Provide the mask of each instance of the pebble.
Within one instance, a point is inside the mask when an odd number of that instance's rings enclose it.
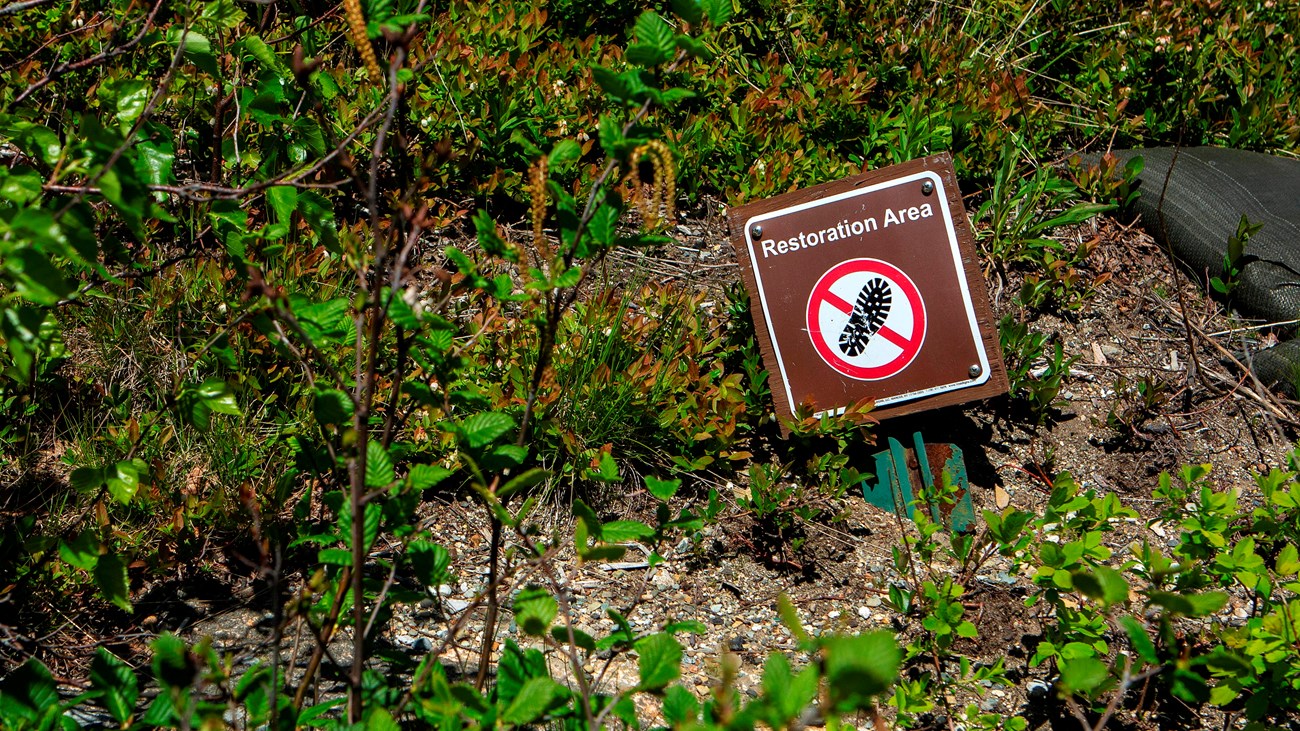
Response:
[[[859,617],[865,620],[870,618],[872,613],[869,607],[864,606],[857,609],[857,613]]]
[[[864,600],[864,604],[868,607],[875,608],[881,606],[882,600],[880,596],[876,595],[871,595]]]
[[[1034,699],[1046,697],[1050,690],[1050,686],[1046,683],[1040,680],[1035,680],[1028,683],[1026,687],[1027,696]]]
[[[462,612],[470,606],[470,601],[451,598],[445,600],[447,611],[452,614],[456,614]]]
[[[841,616],[841,612],[837,610],[833,610],[827,614],[829,619],[836,619]]]

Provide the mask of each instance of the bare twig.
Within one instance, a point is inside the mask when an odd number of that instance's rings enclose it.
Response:
[[[13,104],[17,105],[30,95],[67,73],[88,68],[129,52],[143,40],[153,26],[156,17],[163,6],[163,0],[157,0],[147,16],[141,29],[132,39],[121,45],[92,57],[75,62],[67,62],[60,64],[49,71],[43,78],[24,89],[14,100]]]

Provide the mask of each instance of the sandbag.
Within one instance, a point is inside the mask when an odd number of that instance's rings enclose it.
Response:
[[[1125,150],[1113,153],[1123,161],[1141,155],[1145,166],[1139,177],[1140,196],[1135,205],[1143,227],[1159,241],[1170,245],[1176,257],[1207,285],[1211,278],[1224,277],[1224,263],[1229,238],[1236,234],[1242,215],[1263,227],[1248,240],[1240,266],[1240,277],[1230,296],[1233,305],[1244,315],[1277,323],[1300,318],[1300,161],[1253,152],[1212,147],[1182,148],[1156,148]],[[1296,390],[1296,375],[1300,373],[1300,344],[1290,341],[1253,355],[1256,373],[1266,384]]]

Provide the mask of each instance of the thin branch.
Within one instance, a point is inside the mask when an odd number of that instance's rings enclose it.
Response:
[[[36,7],[51,1],[52,0],[24,0],[19,2],[14,2],[0,8],[0,17],[17,13],[31,8]]]
[[[146,18],[143,26],[138,34],[124,44],[92,57],[75,62],[65,62],[53,68],[40,80],[27,87],[13,100],[15,105],[21,103],[24,99],[63,75],[70,72],[85,69],[129,52],[143,40],[153,26],[156,17],[163,6],[163,0],[157,0]],[[178,49],[183,48],[183,43]]]

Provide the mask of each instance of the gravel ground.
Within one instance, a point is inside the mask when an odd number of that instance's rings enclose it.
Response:
[[[1158,545],[1176,545],[1176,529],[1154,523],[1152,492],[1160,472],[1191,463],[1213,463],[1216,484],[1238,490],[1244,506],[1258,498],[1250,472],[1280,465],[1296,435],[1293,404],[1261,390],[1226,357],[1259,337],[1249,324],[1227,315],[1182,276],[1174,278],[1160,249],[1142,232],[1106,218],[1070,234],[1079,240],[1101,238],[1087,276],[1112,275],[1069,319],[1044,315],[1035,326],[1061,338],[1067,355],[1078,356],[1061,394],[1061,408],[1040,424],[1007,399],[889,421],[877,432],[905,438],[919,428],[931,442],[951,442],[964,449],[977,511],[1011,506],[1038,511],[1046,504],[1049,476],[1067,470],[1085,487],[1116,493],[1142,516],[1109,537],[1117,552],[1144,538]],[[620,564],[579,563],[563,550],[552,561],[566,592],[574,626],[599,638],[615,627],[606,610],[622,611],[637,631],[654,631],[673,621],[695,620],[708,629],[704,635],[684,635],[683,682],[703,697],[713,691],[725,658],[734,658],[736,691],[752,697],[758,692],[763,662],[770,652],[784,652],[803,662],[793,637],[777,616],[777,596],[789,595],[810,632],[854,632],[889,627],[904,640],[918,631],[917,619],[893,612],[887,601],[888,586],[897,580],[890,555],[906,525],[849,494],[839,522],[802,525],[806,540],[796,553],[764,555],[747,539],[748,517],[736,507],[730,518],[661,551],[664,563],[646,566],[647,547],[633,546]],[[427,505],[427,522],[452,553],[457,579],[418,604],[399,608],[377,641],[395,659],[438,651],[450,674],[473,677],[477,669],[489,531],[480,508],[465,500]],[[1049,699],[1047,669],[1028,665],[1043,618],[1023,604],[1032,582],[999,558],[984,565],[967,588],[968,614],[979,630],[978,638],[960,641],[953,649],[983,663],[1003,659],[1015,686],[957,699],[1003,714],[1026,714],[1037,727],[1058,720],[1064,712]],[[636,266],[661,281],[716,290],[737,277],[721,215],[678,226],[679,246],[643,255],[620,254],[613,267]],[[215,610],[189,627],[191,639],[209,635],[217,646],[247,660],[266,653],[273,623],[264,610]],[[635,658],[597,656],[583,668],[605,689],[629,688],[636,683]],[[1163,396],[1154,409],[1118,429],[1106,422],[1116,404],[1134,403],[1130,385],[1145,377]],[[537,640],[522,636],[507,611],[502,614],[497,649],[507,640],[538,647]],[[307,638],[288,631],[283,659],[303,665],[307,650],[291,648]],[[995,309],[1003,313],[1019,283],[1013,278],[995,288]],[[1212,621],[1241,622],[1248,612],[1240,596]],[[538,578],[535,565],[515,563],[509,571],[515,586]],[[622,505],[628,517],[637,517],[648,501],[634,490]],[[332,662],[346,667],[350,651],[345,637],[335,642]],[[573,678],[564,656],[550,652],[554,675]],[[563,534],[570,524],[557,512],[550,528]],[[1218,714],[1184,723],[1223,726]],[[741,487],[719,480],[716,486],[725,497]]]

